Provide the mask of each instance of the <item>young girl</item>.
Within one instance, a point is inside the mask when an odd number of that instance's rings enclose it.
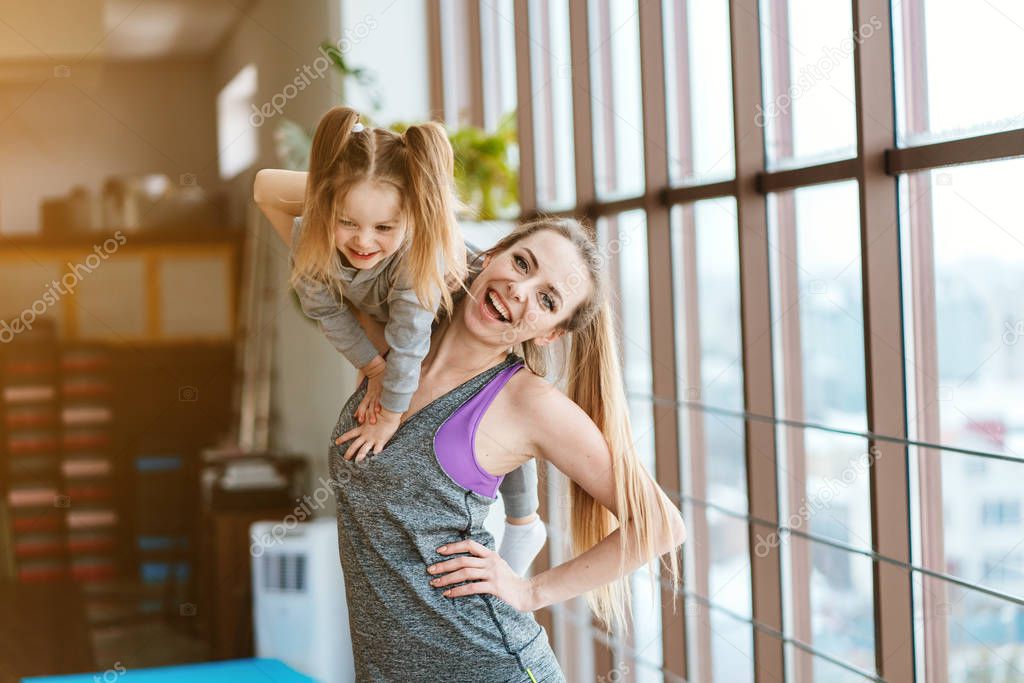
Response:
[[[439,308],[452,309],[451,289],[460,286],[466,271],[466,249],[456,221],[452,182],[454,166],[453,152],[443,127],[436,123],[413,125],[402,135],[386,129],[363,127],[355,110],[336,106],[323,116],[313,137],[308,174],[264,169],[257,174],[253,198],[291,249],[291,281],[305,314],[317,321],[328,340],[366,377],[367,390],[355,413],[358,432],[345,456],[361,462],[370,452],[378,454],[397,430],[417,388],[421,364],[429,349],[433,321]],[[500,551],[510,565],[523,574],[545,541],[546,531],[537,514],[536,469],[532,461],[505,477],[500,486],[507,514],[506,531]],[[367,316],[385,325],[381,353],[360,324],[359,316]]]

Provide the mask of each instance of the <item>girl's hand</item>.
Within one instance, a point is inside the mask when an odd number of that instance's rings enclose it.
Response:
[[[371,424],[375,424],[383,409],[379,400],[382,393],[382,384],[383,376],[387,366],[384,357],[377,356],[368,364],[359,370],[357,378],[357,387],[361,382],[364,376],[368,378],[367,389],[364,397],[360,402],[355,413],[356,420],[361,424],[365,424],[368,417]]]
[[[365,424],[369,418],[369,424],[376,424],[384,408],[380,405],[380,398],[382,394],[382,374],[368,379],[366,393],[356,409],[355,416],[356,420],[361,424]]]
[[[476,594],[493,594],[520,612],[533,612],[536,601],[532,582],[516,574],[497,552],[493,552],[474,540],[464,540],[447,544],[438,549],[438,553],[445,555],[464,552],[469,554],[428,566],[428,573],[438,576],[430,581],[431,585],[438,588],[466,581],[472,582],[456,587],[447,589],[442,593],[446,597],[454,598]]]
[[[372,449],[373,454],[379,454],[398,428],[402,414],[384,410],[375,422],[358,426],[343,434],[334,441],[339,445],[345,441],[352,440],[351,444],[343,456],[345,460],[352,460],[354,457],[356,462],[362,462]]]

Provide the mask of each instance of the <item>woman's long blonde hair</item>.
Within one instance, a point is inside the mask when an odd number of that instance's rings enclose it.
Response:
[[[641,462],[635,449],[629,416],[607,281],[603,274],[606,263],[590,231],[574,219],[543,218],[520,226],[484,253],[489,254],[504,252],[529,235],[546,230],[563,236],[576,247],[593,284],[590,296],[573,311],[562,327],[569,339],[566,373],[568,397],[584,410],[601,431],[610,449],[619,518],[631,520],[630,534],[620,534],[623,548],[630,544],[646,557],[655,556],[657,541],[672,518],[671,504],[653,481]],[[574,557],[594,546],[619,526],[614,515],[574,481],[569,482],[572,550]],[[588,593],[588,604],[608,631],[625,627],[631,612],[631,595],[628,576]],[[517,349],[530,369],[541,376],[547,376],[549,346],[539,346],[528,340]],[[668,572],[673,589],[673,606],[680,579],[678,552],[674,549],[662,563]]]
[[[334,238],[338,205],[355,185],[364,181],[390,186],[398,192],[408,228],[400,256],[421,305],[433,311],[439,304],[448,311],[453,304],[447,282],[461,282],[465,273],[465,263],[459,248],[461,234],[456,222],[453,184],[454,158],[451,146],[443,127],[433,122],[410,126],[402,135],[388,129],[366,127],[355,133],[352,128],[359,122],[359,114],[351,108],[338,106],[331,109],[321,119],[313,136],[303,218],[305,224],[299,242],[295,247],[291,279],[293,284],[305,278],[337,286],[342,296],[341,283],[333,276],[341,262]]]

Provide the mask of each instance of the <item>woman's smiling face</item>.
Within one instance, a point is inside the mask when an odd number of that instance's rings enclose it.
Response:
[[[541,230],[521,239],[506,250],[485,257],[483,269],[473,282],[463,308],[463,319],[467,327],[478,336],[509,346],[531,339],[540,346],[546,344],[562,335],[561,327],[592,292],[593,286],[585,265],[575,245],[564,237],[550,230]]]
[[[337,209],[337,220],[334,232],[335,245],[347,264],[359,269],[369,269],[398,250],[405,239],[406,228],[402,210],[401,196],[392,185],[361,181],[350,189]]]

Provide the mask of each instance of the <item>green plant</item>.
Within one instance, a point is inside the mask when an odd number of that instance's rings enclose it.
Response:
[[[477,218],[481,220],[493,220],[514,211],[518,201],[518,169],[514,163],[513,155],[516,149],[517,137],[515,110],[504,116],[495,130],[491,133],[472,126],[465,126],[451,132],[449,136],[456,159],[455,180],[462,200],[476,210]]]

